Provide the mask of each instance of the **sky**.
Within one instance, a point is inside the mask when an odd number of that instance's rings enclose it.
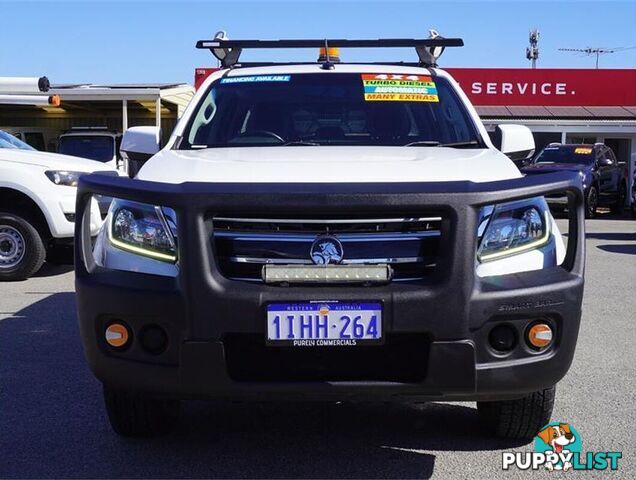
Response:
[[[439,66],[529,68],[525,53],[530,28],[540,29],[540,50],[539,67],[594,68],[594,58],[580,54],[561,52],[557,48],[616,47],[636,47],[636,1],[615,2],[609,1],[524,2],[520,1],[334,1],[199,1],[108,1],[39,2],[0,0],[0,76],[46,76],[54,83],[124,83],[193,82],[194,68],[216,65],[209,51],[194,49],[196,40],[211,38],[217,30],[226,30],[231,39],[426,37],[431,27],[447,37],[463,37],[466,47],[446,50]],[[395,49],[378,52],[358,49],[340,52],[343,59],[355,61],[388,60],[416,60],[415,51]],[[242,60],[314,60],[317,52],[302,50],[272,52],[262,51],[243,53]],[[636,48],[602,56],[600,63],[601,68],[636,68]]]

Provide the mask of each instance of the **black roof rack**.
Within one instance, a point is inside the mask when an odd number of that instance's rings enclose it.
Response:
[[[199,40],[195,47],[199,49],[209,49],[216,58],[221,62],[221,66],[225,68],[231,68],[239,64],[239,58],[243,49],[262,49],[269,48],[273,49],[294,48],[348,47],[355,48],[374,48],[411,47],[415,48],[419,58],[419,64],[427,67],[436,66],[436,60],[445,47],[460,47],[464,45],[462,38],[443,38],[439,36],[435,38],[417,39],[394,38],[373,40],[367,39],[296,39],[278,40],[229,40],[225,38],[217,38],[209,40]]]

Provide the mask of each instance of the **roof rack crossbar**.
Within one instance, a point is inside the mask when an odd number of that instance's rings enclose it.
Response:
[[[199,40],[195,47],[199,49],[209,49],[212,53],[221,63],[224,68],[228,68],[238,64],[243,49],[263,49],[268,48],[272,49],[295,48],[321,48],[328,42],[329,47],[372,48],[387,48],[410,47],[415,48],[421,64],[425,66],[434,66],[434,57],[429,53],[431,48],[460,47],[464,45],[462,38],[449,38],[435,37],[437,38],[417,39],[394,38],[373,40],[367,39],[298,39],[276,40],[230,40],[219,38],[208,40]]]

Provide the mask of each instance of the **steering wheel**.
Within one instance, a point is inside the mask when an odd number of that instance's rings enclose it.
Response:
[[[265,130],[254,130],[250,131],[247,131],[240,134],[239,137],[256,136],[265,136],[272,137],[278,140],[282,143],[286,143],[286,142],[281,136],[274,132]]]

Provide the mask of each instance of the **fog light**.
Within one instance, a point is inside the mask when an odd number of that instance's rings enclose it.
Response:
[[[144,350],[145,350],[149,353],[157,355],[163,352],[167,348],[168,342],[168,338],[166,333],[162,328],[157,325],[149,325],[142,328],[142,329],[139,335],[139,341]]]
[[[106,328],[105,333],[105,339],[107,343],[111,346],[115,348],[121,348],[127,345],[128,341],[130,337],[128,330],[126,326],[120,323],[112,323]]]
[[[493,349],[497,350],[499,352],[507,352],[513,349],[516,344],[516,334],[512,327],[508,325],[498,325],[492,329],[489,335],[489,342]]]
[[[529,344],[533,347],[539,349],[544,348],[548,346],[552,343],[553,337],[553,330],[548,324],[544,323],[537,323],[530,328],[527,333],[527,339]]]

